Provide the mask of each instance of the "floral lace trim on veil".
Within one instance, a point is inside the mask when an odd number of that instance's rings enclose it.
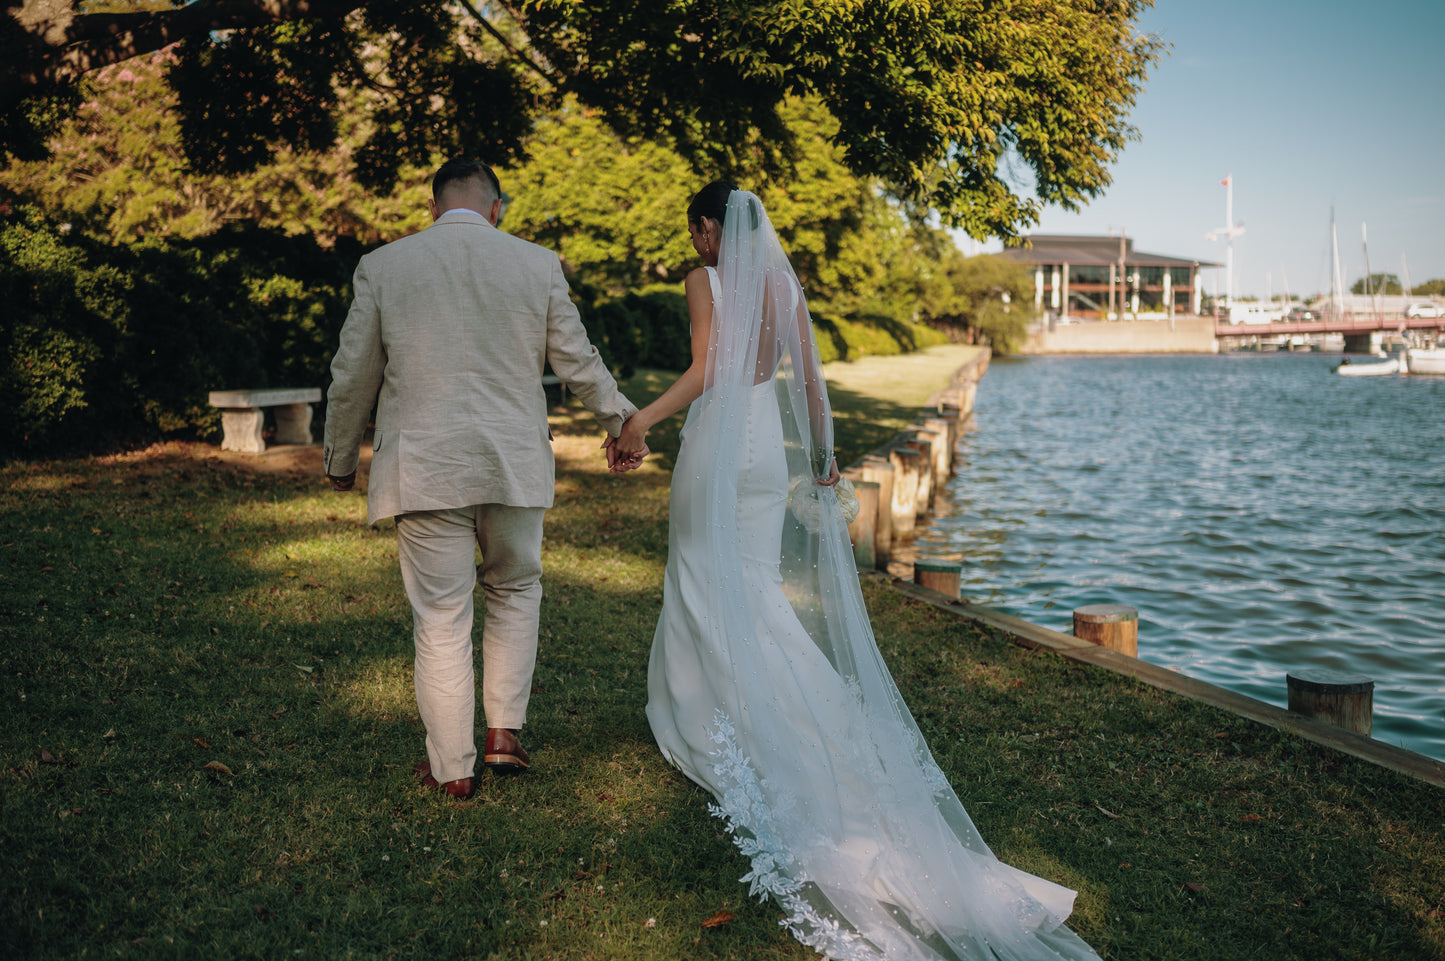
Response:
[[[868,942],[834,918],[823,915],[802,894],[811,881],[806,871],[783,843],[779,823],[792,807],[787,797],[774,806],[765,799],[759,779],[737,743],[734,725],[723,711],[717,711],[709,738],[720,747],[709,755],[717,759],[713,769],[721,784],[727,785],[720,803],[709,803],[708,812],[723,820],[739,851],[750,859],[751,870],[739,879],[750,884],[749,894],[763,900],[769,897],[788,914],[779,922],[799,941],[834,961],[880,961],[881,956]]]

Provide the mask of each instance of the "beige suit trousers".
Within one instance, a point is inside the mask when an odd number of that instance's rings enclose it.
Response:
[[[477,755],[474,733],[475,691],[472,633],[474,617],[473,591],[480,571],[485,601],[482,695],[486,727],[518,729],[524,725],[535,665],[542,586],[540,580],[544,509],[488,504],[465,508],[403,513],[396,517],[401,573],[414,618],[415,690],[433,776],[441,783],[473,776]],[[479,567],[474,559],[477,547],[483,556]]]

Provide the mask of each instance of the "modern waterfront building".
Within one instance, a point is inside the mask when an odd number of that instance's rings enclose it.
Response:
[[[1140,319],[1172,319],[1177,315],[1199,315],[1204,297],[1200,269],[1219,267],[1214,263],[1136,251],[1127,236],[1033,235],[1025,238],[1029,245],[1004,249],[999,257],[1031,266],[1034,276],[1034,308],[1053,321]]]

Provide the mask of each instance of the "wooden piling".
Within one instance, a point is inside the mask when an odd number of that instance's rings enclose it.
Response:
[[[893,490],[895,469],[887,459],[869,455],[862,460],[860,470],[862,479],[878,485],[875,528],[875,564],[880,569],[885,569],[891,559],[892,545]]]
[[[876,538],[876,529],[879,513],[879,484],[861,479],[862,470],[851,469],[843,473],[851,480],[859,505],[858,515],[847,527],[857,568],[862,572],[877,569]]]
[[[1118,604],[1097,604],[1076,608],[1073,612],[1073,630],[1074,636],[1113,651],[1133,657],[1138,657],[1138,612],[1134,607]]]
[[[916,518],[925,517],[931,511],[934,499],[933,442],[924,432],[912,431],[900,441],[904,447],[914,450],[919,456],[917,492],[914,504]]]
[[[946,485],[948,478],[952,476],[954,455],[958,434],[958,424],[943,417],[924,417],[920,422],[924,429],[931,430],[940,435],[940,443],[936,455],[936,483],[941,487]]]
[[[894,479],[891,504],[892,514],[891,523],[895,541],[899,536],[909,534],[916,527],[920,464],[919,452],[904,446],[894,446],[886,450],[886,455],[894,470]]]
[[[1306,669],[1287,673],[1287,701],[1289,710],[1318,719],[1364,736],[1371,736],[1374,682],[1366,676],[1323,669]]]
[[[959,597],[961,580],[961,562],[937,558],[916,559],[913,566],[915,583],[922,587],[939,592],[955,599]]]

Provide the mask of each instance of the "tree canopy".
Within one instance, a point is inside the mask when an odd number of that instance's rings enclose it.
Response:
[[[43,155],[49,131],[81,102],[76,83],[101,68],[179,43],[166,79],[175,92],[186,160],[196,171],[233,173],[255,169],[283,148],[326,150],[349,122],[362,132],[352,163],[363,183],[390,187],[405,164],[426,164],[432,156],[466,154],[505,164],[522,162],[535,123],[571,99],[625,139],[643,137],[671,148],[699,173],[754,180],[806,160],[783,112],[789,101],[813,97],[837,123],[831,140],[847,167],[866,181],[880,180],[902,201],[975,235],[1012,237],[1035,222],[1044,203],[1075,209],[1110,184],[1109,165],[1134,132],[1126,119],[1161,43],[1134,30],[1145,0],[508,0],[155,0],[8,0],[0,26],[0,54],[11,67],[0,78],[0,147],[17,159]],[[342,90],[360,91],[342,109]]]

